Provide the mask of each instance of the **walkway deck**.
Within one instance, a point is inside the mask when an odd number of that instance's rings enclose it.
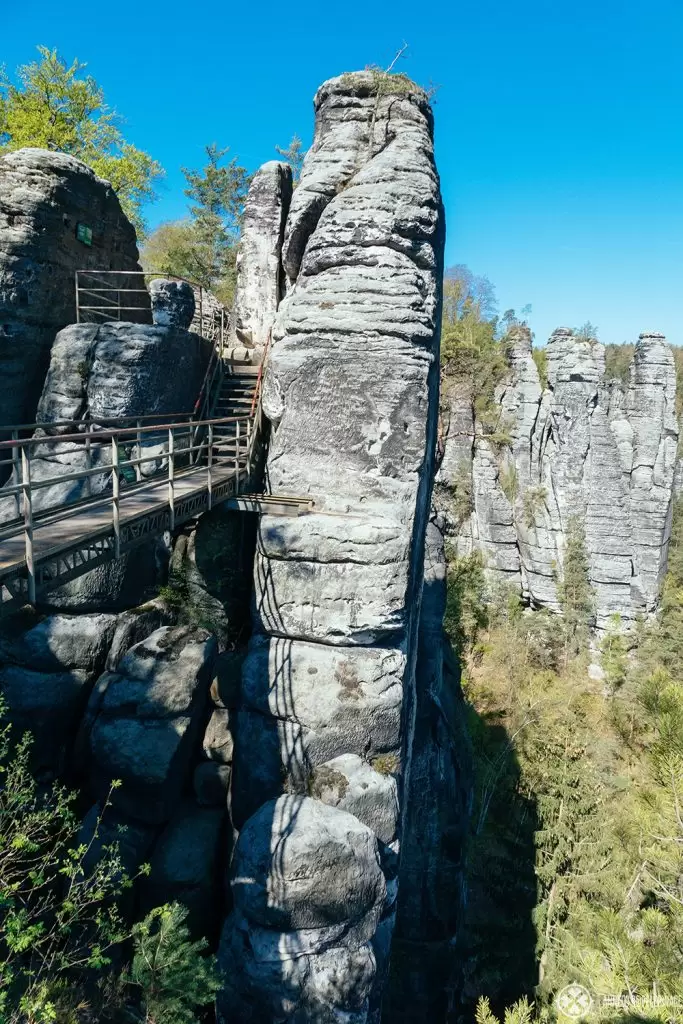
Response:
[[[249,476],[246,468],[213,466],[209,491],[207,469],[203,466],[178,472],[174,480],[173,519],[171,513],[168,479],[161,478],[121,488],[119,508],[119,553],[123,554],[148,537],[157,536],[206,511],[214,505],[239,493]],[[33,564],[37,594],[74,578],[91,568],[116,556],[116,539],[113,521],[113,500],[110,496],[101,496],[72,508],[64,507],[57,510],[58,518],[46,513],[45,521],[36,520],[32,530]],[[26,600],[26,540],[24,530],[16,527],[10,535],[0,536],[0,600],[4,603]]]

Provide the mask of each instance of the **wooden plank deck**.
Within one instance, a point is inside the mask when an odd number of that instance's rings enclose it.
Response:
[[[34,565],[39,564],[73,548],[79,543],[112,533],[112,498],[108,496],[70,510],[65,506],[58,521],[51,518],[46,522],[36,521],[33,530]],[[168,507],[168,477],[120,489],[120,522],[122,526]],[[0,539],[0,579],[13,575],[25,568],[25,540],[23,531],[18,530],[14,535]],[[174,505],[207,489],[207,467],[177,472],[174,484]],[[215,465],[212,470],[212,483],[214,488],[240,473],[234,466],[222,467]]]

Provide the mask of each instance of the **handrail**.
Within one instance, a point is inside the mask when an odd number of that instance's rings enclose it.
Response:
[[[257,403],[260,405],[261,399],[261,391],[263,375],[265,369],[271,343],[272,335],[272,326],[268,332],[267,338],[259,368],[257,378],[251,409],[251,415],[254,415]]]
[[[87,436],[91,442],[108,440],[123,435],[152,434],[161,430],[168,430],[183,426],[197,427],[202,426],[227,424],[234,422],[242,422],[250,420],[252,416],[245,414],[227,417],[222,417],[197,421],[189,416],[186,423],[171,423],[167,422],[139,428],[135,427],[68,434],[48,435],[0,442],[0,451],[16,448],[27,448],[35,445],[66,442],[71,441],[84,441]]]
[[[164,417],[168,420],[183,418],[188,416],[187,412],[167,413],[146,414],[138,416],[134,415],[120,417],[106,416],[99,416],[88,419],[57,420],[31,423],[0,425],[0,434],[16,431],[27,430],[45,430],[56,427],[72,425],[76,427],[80,425],[86,427],[90,424],[108,424],[159,419]]]

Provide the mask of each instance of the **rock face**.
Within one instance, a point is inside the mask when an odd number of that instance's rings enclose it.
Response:
[[[451,521],[461,551],[481,549],[494,576],[518,589],[534,605],[558,609],[556,578],[561,568],[569,521],[576,516],[584,529],[599,629],[617,614],[625,624],[654,609],[667,560],[678,434],[675,405],[676,379],[673,356],[662,334],[642,334],[636,346],[627,387],[605,379],[604,349],[599,343],[582,340],[566,329],[555,330],[547,345],[547,386],[543,389],[532,357],[529,331],[521,328],[513,339],[509,380],[498,390],[502,429],[510,437],[509,443],[494,445],[473,421],[467,402],[456,388],[448,397],[450,419],[438,481],[457,495],[469,487],[472,513],[461,523]]]
[[[233,859],[232,885],[235,908],[224,929],[218,960],[227,982],[216,1007],[222,1020],[253,1020],[253,1007],[260,1009],[260,1020],[322,1021],[366,1020],[375,971],[375,958],[370,941],[376,931],[386,897],[386,885],[374,832],[350,814],[304,796],[284,796],[263,806],[250,820],[240,836]]]
[[[190,780],[192,757],[203,724],[216,648],[215,640],[204,630],[191,631],[187,628],[162,627],[129,650],[119,662],[116,672],[106,672],[97,680],[88,709],[93,784],[99,797],[105,796],[113,779],[119,779],[123,784],[111,794],[114,808],[145,824],[158,825],[168,820]]]
[[[252,180],[245,206],[237,264],[237,282],[231,334],[234,343],[256,350],[255,362],[264,348],[284,290],[284,276],[281,269],[281,250],[286,218],[292,195],[292,172],[288,164],[272,161],[261,166]]]
[[[457,987],[460,966],[454,948],[464,903],[465,864],[464,859],[472,790],[470,751],[464,702],[460,689],[459,668],[443,634],[443,622],[446,600],[446,566],[442,521],[436,516],[428,526],[416,676],[417,701],[407,802],[407,813],[401,852],[396,929],[391,950],[391,979],[385,1001],[385,1019],[394,1022],[433,1021],[448,1020],[448,992]]]
[[[128,221],[110,184],[98,178],[85,164],[68,155],[36,149],[23,149],[0,157],[0,401],[0,424],[32,423],[48,366],[51,346],[58,330],[76,321],[74,274],[77,269],[140,271],[135,231]],[[77,236],[79,224],[92,230],[92,245],[84,244]],[[131,287],[140,287],[140,278],[133,278]]]
[[[254,633],[243,669],[242,704],[237,716],[232,798],[234,822],[241,831],[233,877],[235,911],[226,924],[221,945],[227,987],[218,1017],[226,1023],[238,1007],[250,1006],[250,1020],[377,1022],[395,909],[396,841],[401,829],[402,801],[409,769],[423,557],[436,436],[440,302],[444,224],[433,154],[431,111],[425,93],[402,78],[362,72],[325,82],[315,98],[316,132],[287,219],[281,256],[288,287],[273,327],[273,347],[264,387],[264,406],[275,427],[266,471],[271,491],[314,496],[319,513],[298,521],[261,516],[255,566]],[[279,877],[276,854],[284,865],[282,898],[275,893]]]

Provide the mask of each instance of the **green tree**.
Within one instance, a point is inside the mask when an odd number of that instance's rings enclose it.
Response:
[[[195,1024],[196,1010],[212,1001],[220,985],[214,957],[206,956],[207,944],[205,940],[191,942],[186,924],[187,910],[176,903],[154,909],[134,930],[135,950],[131,973],[131,982],[141,988],[145,1024]]]
[[[590,581],[589,564],[582,521],[578,516],[572,515],[567,520],[566,540],[561,577],[558,586],[558,597],[563,616],[562,626],[565,638],[565,661],[579,653],[585,647],[594,615],[594,598]]]
[[[86,66],[75,59],[70,66],[53,50],[38,46],[40,59],[17,69],[15,85],[4,71],[0,74],[0,149],[7,151],[28,147],[37,147],[68,153],[84,161],[99,175],[112,183],[125,211],[140,232],[144,231],[142,206],[156,198],[156,185],[163,175],[162,166],[148,154],[126,141],[121,130],[122,119],[105,102],[103,91],[92,76],[80,76]]]
[[[141,252],[141,261],[144,270],[149,273],[158,272],[191,280],[195,280],[197,269],[195,252],[200,244],[194,222],[189,219],[166,222],[158,226],[146,239]]]
[[[242,214],[250,180],[249,173],[233,158],[225,163],[227,151],[212,144],[206,147],[206,164],[201,170],[183,169],[187,184],[185,194],[190,201],[190,218],[161,225],[148,238],[142,253],[143,268],[187,278],[209,290],[228,306],[232,303],[236,281],[236,258]]]
[[[584,324],[579,327],[574,329],[574,334],[578,339],[589,342],[594,342],[598,340],[598,328],[588,320]]]
[[[191,942],[184,921],[187,912],[177,905],[158,907],[132,929],[119,910],[120,897],[135,882],[124,870],[116,840],[108,844],[102,841],[102,814],[88,838],[83,838],[76,794],[57,783],[38,783],[31,770],[32,739],[29,734],[14,742],[0,701],[0,1021],[4,1024],[90,1024],[94,1020],[117,1024],[180,1024],[196,1020],[193,1010],[211,1003],[218,986],[213,958],[205,956],[205,942]],[[130,972],[116,971],[132,938],[134,954]],[[138,873],[146,874],[150,868],[144,864]]]
[[[444,281],[444,297],[441,342],[441,356],[446,386],[453,381],[466,388],[478,420],[487,432],[494,432],[499,424],[499,415],[494,398],[495,389],[508,371],[505,346],[497,336],[498,321],[495,312],[495,297],[493,286],[486,278],[474,276],[466,267],[456,266],[447,270]]]
[[[292,138],[287,148],[283,148],[275,146],[276,151],[282,158],[282,159],[292,167],[293,185],[296,187],[300,179],[305,154],[301,138],[295,134]]]

